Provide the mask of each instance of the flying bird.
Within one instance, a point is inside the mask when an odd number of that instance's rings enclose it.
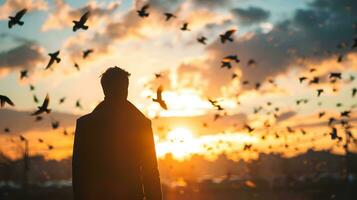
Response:
[[[188,24],[189,23],[185,22],[180,29],[183,31],[190,31],[189,27],[188,29]]]
[[[319,112],[319,118],[323,117],[325,114],[325,112]]]
[[[301,83],[308,78],[306,77],[302,76],[304,77],[299,77],[299,82]]]
[[[88,28],[87,24],[86,26],[85,24],[89,17],[89,13],[90,14],[88,10],[86,13],[82,15],[79,21],[77,21],[73,20],[74,25],[73,28],[73,32],[75,32],[79,29],[87,30]]]
[[[256,61],[253,59],[249,59],[247,63],[248,68],[250,66],[255,66],[256,65]]]
[[[81,106],[80,100],[77,100],[75,106],[80,109],[83,109],[82,104]]]
[[[37,122],[43,120],[43,117],[41,116],[36,116],[35,121]]]
[[[21,26],[25,23],[22,21],[21,20],[21,19],[27,11],[27,9],[24,9],[22,10],[18,12],[17,12],[15,16],[9,16],[8,28],[11,29],[15,24],[16,26],[16,24]]]
[[[61,104],[65,102],[66,98],[67,97],[63,97],[59,100],[59,104]]]
[[[319,82],[319,78],[317,77],[313,77],[313,79],[309,81],[309,84],[318,84]]]
[[[5,106],[5,102],[6,103],[12,106],[16,106],[15,105],[9,97],[2,95],[0,95],[0,106],[1,108]]]
[[[332,72],[331,74],[330,72],[329,78],[332,79],[342,79],[342,74],[337,72]]]
[[[48,108],[50,99],[49,100],[49,95],[47,94],[44,101],[42,105],[37,108],[39,109],[31,114],[31,115],[36,116],[34,115],[39,115],[45,112],[48,113],[49,113],[52,111]]]
[[[94,50],[93,49],[90,49],[83,51],[83,59],[87,58],[91,53],[93,53]]]
[[[40,102],[39,101],[36,95],[34,93],[33,98],[34,102],[36,103]]]
[[[229,55],[225,57],[224,56],[223,61],[235,61],[237,63],[241,62],[240,61],[240,60],[237,55]]]
[[[23,136],[21,135],[19,136],[21,141],[27,141],[27,139]]]
[[[168,21],[172,18],[176,18],[176,16],[174,14],[170,13],[164,13],[164,14],[166,18],[165,20]]]
[[[337,61],[338,63],[342,62],[343,58],[343,55],[341,53],[338,57]]]
[[[317,89],[317,97],[321,97],[319,96],[325,91],[322,89]]]
[[[355,96],[357,93],[357,88],[353,88],[352,91],[352,97],[356,97]]]
[[[58,128],[60,123],[58,122],[60,121],[52,121],[51,123],[52,129],[57,129]]]
[[[149,4],[144,5],[140,10],[137,10],[137,12],[139,16],[140,17],[145,18],[143,17],[148,17],[149,16],[149,12],[148,14],[147,9],[149,8]]]
[[[203,36],[202,36],[198,38],[197,37],[197,41],[202,44],[205,45],[206,45],[206,42],[207,38]]]
[[[29,86],[31,91],[35,90],[35,86],[31,84]]]
[[[48,55],[50,56],[50,60],[48,64],[45,69],[46,70],[50,68],[54,63],[56,60],[56,63],[58,63],[62,60],[58,57],[60,52],[61,51],[57,51],[53,53],[49,53]]]
[[[78,63],[74,63],[74,67],[79,71],[80,71],[80,67],[79,67]]]
[[[248,130],[249,133],[255,130],[253,129],[255,128],[253,128],[247,124],[246,125],[245,123],[244,128]]]
[[[10,133],[11,132],[10,128],[6,127],[4,129],[5,134],[6,133]]]
[[[152,99],[153,101],[159,103],[159,104],[163,109],[167,110],[167,106],[165,102],[162,98],[163,87],[162,86],[158,86],[160,87],[157,89],[157,95],[156,99]]]
[[[25,69],[25,70],[20,71],[20,80],[24,79],[22,78],[28,77],[28,70]]]
[[[232,66],[230,62],[222,61],[221,64],[221,68],[225,68],[230,69],[232,68]]]
[[[221,43],[222,43],[224,44],[227,40],[231,42],[233,42],[233,40],[232,36],[235,32],[237,30],[231,29],[233,30],[229,30],[224,33],[225,34],[221,34],[219,35],[220,37]]]

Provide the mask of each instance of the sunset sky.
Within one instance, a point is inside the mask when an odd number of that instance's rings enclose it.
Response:
[[[352,134],[356,137],[357,116],[356,112],[357,96],[352,97],[353,88],[357,88],[357,47],[352,48],[357,36],[357,2],[353,0],[303,0],[297,1],[275,0],[155,0],[96,1],[76,0],[71,1],[57,0],[53,1],[37,0],[0,0],[0,94],[10,97],[16,103],[15,107],[6,106],[0,110],[0,150],[11,155],[16,155],[19,134],[29,138],[32,154],[40,153],[52,158],[60,159],[71,156],[75,119],[79,116],[91,112],[103,98],[100,83],[100,76],[108,67],[117,66],[130,72],[129,99],[147,116],[152,119],[158,156],[162,157],[171,152],[177,159],[184,159],[193,154],[205,155],[209,160],[224,152],[233,160],[257,157],[257,152],[279,152],[288,155],[295,155],[313,147],[317,149],[331,149],[337,153],[343,153],[342,144],[346,136],[340,125],[335,125],[343,141],[339,143],[330,137],[331,127],[326,126],[330,117],[340,118],[340,111],[351,111],[349,119]],[[42,102],[47,93],[50,97],[51,114],[45,115],[43,122],[35,122],[33,117],[28,115],[38,107],[33,100],[33,94]],[[8,28],[8,18],[24,8],[29,9],[23,18],[25,25]],[[72,21],[80,18],[86,11],[90,11],[87,30],[72,31]],[[166,112],[153,99],[160,84],[164,87],[163,98],[169,107]],[[53,65],[51,70],[44,70],[49,60],[48,54],[60,50],[61,62]],[[221,62],[225,56],[237,54],[240,63],[231,62],[232,69],[221,68]],[[234,41],[221,44],[218,35],[235,28]],[[146,4],[150,4],[148,18],[140,18],[136,11]],[[330,72],[342,73],[342,79],[331,84]],[[217,100],[224,110],[219,112],[207,99]],[[172,13],[178,17],[165,22],[164,12]],[[93,53],[83,60],[81,52],[93,48]],[[51,131],[51,121],[60,121],[60,128]],[[28,77],[20,80],[20,70],[29,69]],[[206,45],[200,44],[196,39],[202,36],[207,38]],[[187,21],[190,31],[181,31],[180,27]],[[319,84],[308,84],[314,77],[319,77]],[[252,150],[243,150],[244,144],[252,144]],[[82,104],[82,109],[75,107],[77,99]],[[300,84],[299,80],[303,75],[308,79]],[[298,105],[296,101],[305,99],[309,101]],[[64,104],[58,104],[61,97],[66,97]],[[47,148],[47,143],[55,147],[50,152]],[[317,89],[323,89],[321,96],[317,97]],[[351,144],[349,149],[357,151],[356,145]],[[35,85],[35,91],[30,91],[29,84]],[[255,130],[250,132],[244,127],[248,125]],[[43,138],[46,144],[38,143],[38,138]],[[318,113],[325,111],[325,115],[319,119]],[[2,130],[7,127],[11,129],[9,134]],[[257,63],[247,65],[252,58]],[[69,132],[66,137],[63,133],[64,128]],[[73,66],[78,63],[80,72]],[[242,83],[249,80],[247,86]],[[219,119],[213,119],[219,113]],[[302,135],[302,129],[308,133]],[[154,76],[160,73],[161,78]],[[254,88],[258,82],[260,87]],[[232,79],[234,73],[237,77]]]

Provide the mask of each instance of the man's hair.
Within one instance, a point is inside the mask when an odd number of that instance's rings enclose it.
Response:
[[[114,67],[108,68],[101,76],[101,84],[103,89],[104,95],[108,97],[111,96],[115,96],[122,95],[126,97],[128,92],[129,80],[130,73],[116,66]]]

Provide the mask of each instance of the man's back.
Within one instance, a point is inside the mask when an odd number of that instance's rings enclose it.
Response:
[[[129,102],[125,100],[121,103],[110,103],[104,100],[93,112],[78,119],[76,131],[73,158],[73,181],[75,200],[84,199],[88,200],[93,199],[134,199],[143,199],[145,193],[146,199],[161,199],[160,183],[155,152],[151,123],[144,115]]]

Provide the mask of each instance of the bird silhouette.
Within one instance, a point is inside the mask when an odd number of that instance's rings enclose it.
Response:
[[[315,68],[310,68],[309,72],[310,70],[310,73],[317,71],[316,70]]]
[[[83,59],[87,58],[90,54],[94,52],[94,50],[93,49],[90,49],[83,51],[83,57],[82,55]]]
[[[40,102],[39,101],[36,95],[34,93],[33,98],[34,102],[36,103]]]
[[[149,12],[148,14],[147,9],[149,8],[149,4],[144,5],[140,10],[137,10],[137,12],[139,16],[140,17],[145,18],[143,17],[148,17],[149,16]]]
[[[82,104],[81,106],[80,100],[77,100],[75,106],[80,109],[83,109]]]
[[[252,144],[245,144],[243,148],[244,151],[251,150],[252,146]]]
[[[174,14],[170,13],[164,13],[164,14],[166,18],[165,20],[168,21],[172,18],[176,18],[176,16]]]
[[[235,32],[237,30],[231,29],[233,30],[229,30],[224,33],[225,34],[220,34],[219,37],[220,35],[220,39],[221,43],[225,43],[227,41],[233,42],[233,40],[232,36]]]
[[[51,124],[52,129],[57,129],[59,126],[60,125],[59,121],[52,121]]]
[[[240,60],[237,55],[229,55],[225,57],[224,56],[223,61],[235,61],[237,63],[241,62],[240,61]]]
[[[241,83],[244,85],[248,85],[250,83],[248,82],[250,81],[246,80]]]
[[[62,97],[61,99],[60,97],[59,104],[60,104],[64,103],[66,99],[66,97]]]
[[[48,55],[50,56],[50,60],[48,64],[45,69],[46,70],[50,68],[54,63],[56,60],[56,63],[58,63],[62,60],[58,57],[60,52],[61,51],[57,51],[53,53],[49,53]]]
[[[232,66],[230,62],[222,61],[221,64],[221,68],[225,68],[230,69],[232,68]]]
[[[319,96],[325,91],[322,89],[317,89],[317,97],[321,97]]]
[[[1,108],[5,106],[5,102],[6,103],[12,106],[16,106],[15,105],[9,97],[2,95],[0,95],[0,106]]]
[[[24,78],[28,77],[28,70],[24,69],[26,70],[21,70],[20,73],[20,80],[22,80]]]
[[[309,82],[310,86],[312,84],[318,84],[319,82],[319,78],[317,77],[312,77],[314,78],[310,80]]]
[[[8,28],[11,29],[15,24],[16,26],[16,24],[21,26],[25,23],[22,21],[21,20],[21,19],[27,11],[27,9],[22,9],[24,10],[19,10],[21,11],[17,12],[15,16],[9,16]]]
[[[80,71],[80,67],[79,67],[78,63],[74,63],[74,67],[79,71]]]
[[[337,72],[332,72],[331,74],[330,72],[329,78],[332,79],[342,79],[342,74]]]
[[[11,132],[10,128],[6,127],[4,129],[5,134],[6,133],[10,133]]]
[[[357,88],[352,88],[352,97],[355,97],[357,93]]]
[[[180,29],[183,31],[190,31],[189,27],[188,29],[188,24],[189,23],[185,22]]]
[[[48,149],[51,150],[55,149],[54,148],[54,146],[52,145],[48,145]]]
[[[254,131],[254,128],[253,128],[247,124],[244,124],[244,128],[248,130],[249,134],[250,133]]]
[[[247,63],[248,68],[250,66],[255,66],[256,65],[256,61],[253,59],[249,59]]]
[[[350,117],[350,115],[351,111],[342,111],[340,114],[341,117]]]
[[[319,118],[323,117],[325,114],[325,112],[319,112]]]
[[[163,77],[162,76],[162,74],[160,73],[156,73],[154,74],[156,79]]]
[[[332,127],[332,130],[330,134],[332,140],[339,139],[337,140],[341,140],[341,139],[337,134],[337,129],[334,127]]]
[[[203,36],[202,36],[198,38],[197,37],[197,41],[202,44],[205,45],[206,45],[206,42],[207,38]]]
[[[343,58],[343,56],[344,55],[340,54],[337,59],[338,64],[339,63],[342,62]]]
[[[49,113],[52,111],[48,108],[50,100],[49,97],[49,95],[47,94],[44,100],[42,105],[37,108],[39,109],[31,114],[32,115],[39,115],[45,112],[48,113]]]
[[[159,86],[157,90],[157,95],[156,99],[153,98],[152,100],[155,102],[159,103],[159,104],[163,109],[167,110],[167,106],[165,102],[162,98],[163,87],[161,86]]]
[[[71,21],[74,23],[73,30],[73,32],[75,32],[80,29],[87,30],[88,28],[87,24],[86,26],[85,24],[89,17],[90,13],[88,10],[86,13],[82,15],[79,21],[74,21],[76,20]]]
[[[35,120],[36,122],[44,120],[43,119],[43,117],[41,116],[36,116]]]
[[[30,91],[34,91],[35,90],[35,86],[31,84],[29,85]]]
[[[20,137],[19,135],[20,141],[27,141],[27,140],[24,136],[20,135]]]
[[[304,77],[299,77],[299,82],[301,83],[305,80],[307,80],[307,77],[306,77],[302,76]]]

